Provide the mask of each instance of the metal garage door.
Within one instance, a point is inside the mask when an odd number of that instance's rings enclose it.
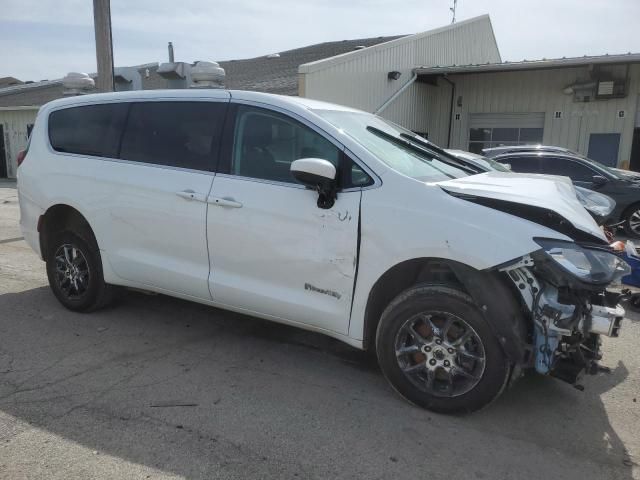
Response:
[[[515,113],[489,114],[479,113],[470,115],[469,132],[469,151],[481,153],[482,149],[500,146],[536,144],[542,143],[545,112],[538,113]]]

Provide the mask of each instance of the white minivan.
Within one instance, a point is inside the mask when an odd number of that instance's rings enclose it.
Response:
[[[45,262],[52,291],[65,308],[89,312],[107,304],[118,286],[145,289],[324,333],[358,348],[374,351],[385,376],[399,393],[414,404],[440,412],[473,411],[489,403],[526,368],[581,386],[581,375],[598,371],[600,335],[617,336],[624,311],[607,287],[629,269],[612,251],[600,229],[578,200],[571,182],[566,178],[483,171],[383,118],[345,107],[305,99],[248,92],[200,89],[196,90],[126,92],[81,96],[54,101],[40,108],[27,151],[17,172],[22,227],[25,239]]]

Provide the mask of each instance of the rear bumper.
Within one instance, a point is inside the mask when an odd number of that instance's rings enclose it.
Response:
[[[42,254],[40,244],[40,236],[38,230],[38,221],[40,216],[44,214],[44,210],[40,207],[27,196],[22,193],[18,189],[18,195],[20,211],[20,228],[23,236],[27,244],[42,258]]]

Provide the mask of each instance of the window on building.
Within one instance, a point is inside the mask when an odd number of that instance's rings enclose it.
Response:
[[[116,158],[118,153],[118,146],[128,106],[124,104],[102,104],[67,108],[55,111],[49,116],[48,128],[50,141],[54,151],[104,157]]]
[[[227,104],[219,102],[143,102],[132,104],[122,142],[120,158],[139,162],[208,171],[214,168],[215,155],[221,134]]]
[[[497,128],[471,128],[469,132],[469,151],[475,153],[481,154],[483,149],[503,146],[524,145],[541,144],[543,137],[543,128]]]

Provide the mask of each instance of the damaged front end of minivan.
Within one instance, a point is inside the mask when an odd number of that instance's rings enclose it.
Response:
[[[572,242],[544,239],[535,239],[541,249],[499,269],[507,276],[519,293],[531,323],[530,340],[531,355],[526,356],[526,367],[533,367],[540,374],[550,375],[582,389],[581,380],[583,374],[595,374],[603,369],[597,363],[602,357],[600,350],[600,336],[618,337],[625,311],[618,303],[621,295],[606,288],[629,272],[627,264],[606,247],[580,244]]]
[[[511,291],[519,300],[519,308],[526,321],[524,335],[502,336],[506,353],[523,369],[535,369],[538,373],[555,377],[582,389],[581,380],[584,374],[595,374],[606,369],[597,363],[602,357],[600,336],[618,337],[625,312],[618,302],[622,295],[609,288],[630,272],[630,268],[603,239],[590,232],[578,228],[557,212],[539,207],[500,200],[449,192],[457,197],[498,210],[533,222],[560,233],[568,239],[532,238],[540,248],[528,254],[478,274],[483,276],[475,279],[467,272],[458,272],[458,276],[466,279],[465,284],[477,301],[480,297],[483,310],[488,310],[487,273],[498,277],[512,286]],[[504,299],[494,300],[493,313],[515,312],[515,308]],[[519,337],[528,339],[526,345],[512,346]],[[503,317],[502,325],[510,322]]]
[[[537,176],[530,180],[521,176],[503,177],[493,173],[440,184],[447,193],[460,199],[498,211],[541,226],[540,236],[531,238],[539,249],[482,272],[460,271],[456,273],[485,314],[487,321],[493,325],[506,353],[517,367],[536,370],[540,374],[553,376],[582,389],[581,380],[584,374],[594,374],[606,369],[597,363],[601,358],[601,336],[618,337],[625,313],[619,302],[622,295],[609,288],[630,272],[630,268],[609,245],[603,233],[578,202],[570,182],[560,177]],[[518,302],[516,307],[505,292],[496,294],[507,283],[510,294]],[[526,180],[537,185],[527,192]],[[491,286],[489,278],[496,278],[496,284]],[[509,184],[520,181],[518,189]],[[537,189],[547,188],[542,195]]]

